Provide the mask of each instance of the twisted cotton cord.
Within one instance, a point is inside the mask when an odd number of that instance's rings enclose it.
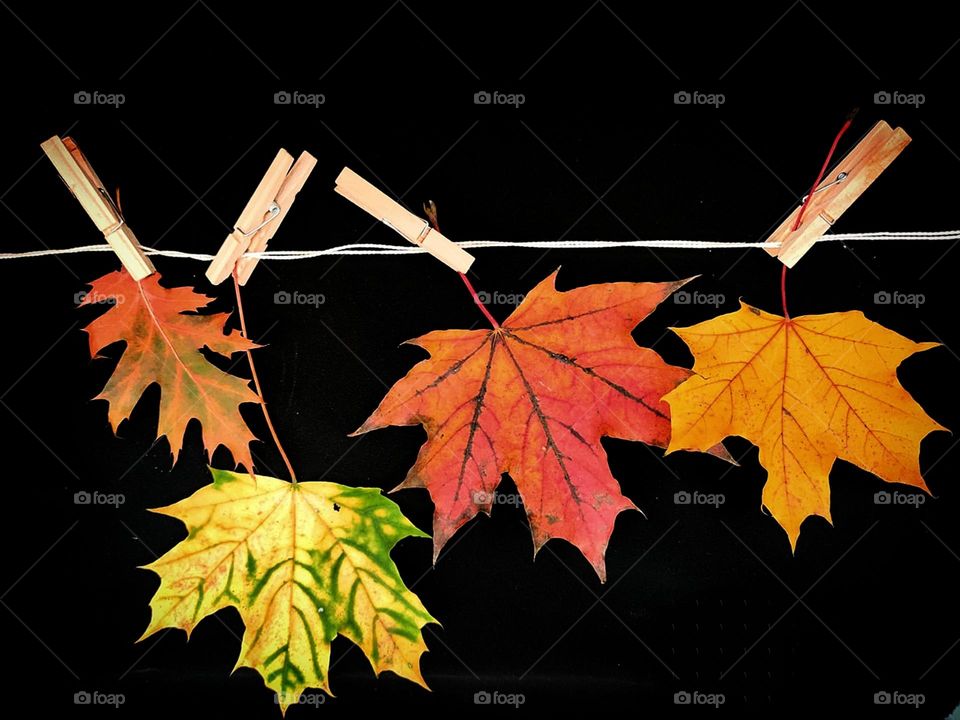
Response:
[[[777,248],[781,243],[654,239],[620,241],[588,240],[501,241],[485,240],[462,241],[455,244],[465,249],[512,248],[549,249],[587,249],[648,248],[700,250],[716,250],[758,248]],[[282,261],[307,259],[328,256],[414,255],[426,253],[420,246],[367,243],[356,243],[314,250],[272,250],[245,253],[246,257]],[[960,240],[960,229],[950,231],[846,233],[828,234],[818,238],[818,242],[899,241],[943,241]],[[112,248],[104,243],[74,247],[21,252],[0,253],[0,260],[25,259],[51,256],[98,252],[112,252]],[[207,261],[213,260],[214,255],[173,250],[161,250],[143,246],[146,255]]]

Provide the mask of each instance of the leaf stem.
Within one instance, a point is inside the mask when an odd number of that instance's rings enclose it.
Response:
[[[492,315],[484,304],[475,290],[465,273],[459,273],[460,276],[472,297],[474,302],[495,330],[500,330],[500,325]]]
[[[252,352],[249,348],[246,352],[256,393],[260,397],[263,413],[272,438],[285,464],[293,484],[297,484],[298,480],[288,457],[280,441],[270,416],[255,366]],[[248,338],[247,330],[236,267],[232,274],[235,291],[238,313],[243,338]]]
[[[474,302],[491,325],[496,330],[500,330],[500,325],[490,312],[478,295],[465,273],[458,273],[466,286]],[[423,208],[426,215],[431,226],[435,231],[440,232],[437,209],[436,205],[433,200],[429,200],[423,204]]]
[[[786,280],[788,267],[785,263],[782,268],[781,281],[781,292],[783,312],[785,320],[789,321],[790,318],[787,306],[786,285]]]

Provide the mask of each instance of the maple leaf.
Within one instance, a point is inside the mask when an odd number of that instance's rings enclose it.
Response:
[[[167,436],[173,456],[178,457],[187,426],[193,417],[201,423],[205,446],[210,454],[221,444],[231,451],[235,462],[252,471],[253,465],[249,443],[256,439],[238,411],[241,403],[260,403],[260,399],[244,379],[227,373],[210,363],[200,351],[202,347],[224,356],[258,347],[236,331],[225,334],[223,330],[229,315],[222,313],[201,315],[195,314],[212,300],[188,287],[166,288],[160,286],[158,273],[137,282],[123,269],[94,280],[80,305],[110,303],[110,309],[87,326],[91,356],[96,357],[107,346],[122,341],[127,345],[103,391],[96,397],[109,402],[108,419],[113,430],[130,415],[146,389],[155,382],[161,387],[157,436]]]
[[[637,507],[623,495],[610,470],[599,438],[603,435],[665,447],[670,436],[669,409],[660,398],[689,376],[689,370],[668,365],[653,350],[636,345],[630,331],[684,282],[598,284],[558,293],[554,273],[536,286],[501,327],[491,330],[434,331],[409,342],[426,350],[430,355],[393,386],[370,418],[353,435],[392,425],[424,425],[428,437],[414,465],[399,488],[426,487],[434,502],[434,560],[451,535],[481,511],[489,515],[502,473],[509,473],[516,483],[529,519],[536,553],[550,538],[564,538],[579,549],[604,581],[604,554],[618,513]]]
[[[182,628],[189,635],[201,619],[227,606],[238,608],[245,627],[237,666],[255,669],[276,693],[282,710],[297,702],[304,689],[317,686],[329,693],[328,672],[331,641],[340,633],[362,648],[377,675],[386,669],[426,687],[419,668],[420,655],[427,650],[421,630],[424,625],[437,622],[405,586],[389,554],[396,543],[407,537],[429,537],[405,519],[396,505],[375,488],[354,488],[327,482],[289,483],[275,478],[211,469],[214,481],[185,500],[154,511],[181,520],[190,531],[187,538],[145,568],[157,572],[162,582],[151,603],[152,619],[141,640],[164,628]]]
[[[739,310],[689,327],[674,329],[694,353],[694,375],[663,398],[671,407],[672,437],[667,451],[708,448],[729,435],[740,435],[759,447],[759,461],[769,474],[763,490],[763,503],[785,530],[794,549],[804,519],[818,514],[830,521],[828,473],[837,458],[853,463],[889,482],[904,483],[927,491],[919,469],[919,443],[929,432],[946,429],[931,419],[900,385],[895,370],[906,357],[939,345],[931,342],[916,343],[868,319],[859,311],[785,318],[742,304]]]

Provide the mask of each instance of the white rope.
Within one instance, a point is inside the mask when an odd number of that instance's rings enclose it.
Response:
[[[456,242],[460,247],[466,249],[511,248],[558,249],[649,248],[707,250],[779,247],[781,243],[680,240],[655,239],[619,241],[590,240],[503,241],[481,240]],[[315,250],[273,250],[246,253],[247,257],[274,260],[296,260],[330,256],[412,255],[426,253],[420,246],[365,243],[357,243]],[[887,232],[828,234],[821,237],[817,242],[832,241],[846,242],[863,241],[941,241],[960,240],[960,230],[923,232]],[[93,252],[113,252],[109,245],[102,243],[75,247],[0,254],[0,260],[22,259]],[[215,256],[209,254],[155,249],[143,246],[146,255],[209,261]]]

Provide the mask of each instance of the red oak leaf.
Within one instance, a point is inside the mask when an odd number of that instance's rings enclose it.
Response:
[[[210,363],[201,352],[201,347],[228,357],[235,353],[258,347],[236,331],[223,333],[228,316],[224,313],[197,315],[196,311],[207,306],[211,299],[187,287],[165,288],[160,286],[158,273],[137,282],[123,270],[110,273],[94,281],[80,305],[110,303],[110,309],[86,326],[91,354],[95,359],[103,349],[117,342],[124,342],[126,347],[111,377],[97,398],[109,402],[108,418],[113,429],[130,416],[145,390],[156,382],[161,390],[157,437],[166,436],[175,457],[179,455],[186,426],[194,417],[201,423],[205,447],[210,454],[221,444],[230,450],[236,462],[252,472],[254,467],[248,443],[256,439],[239,413],[240,403],[260,403],[260,399],[244,379],[227,373]]]

